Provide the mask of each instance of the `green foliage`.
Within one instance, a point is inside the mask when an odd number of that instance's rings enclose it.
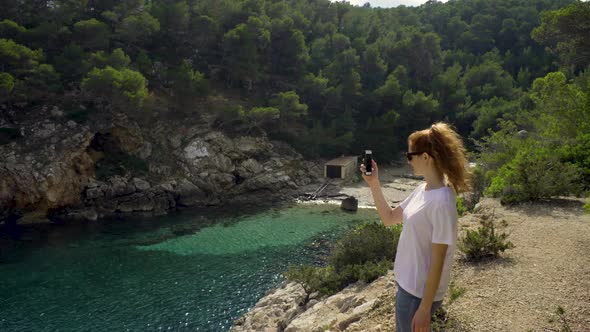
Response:
[[[174,69],[170,74],[174,91],[182,101],[191,100],[195,98],[203,97],[207,95],[209,90],[209,85],[207,80],[202,73],[193,69],[190,61],[186,59],[182,61],[181,65]]]
[[[8,39],[12,39],[12,40],[16,39],[21,35],[26,32],[26,29],[17,23],[13,21],[8,19],[3,19],[5,20],[0,21],[0,36],[1,36]]]
[[[0,41],[0,69],[7,71],[20,71],[35,68],[41,60],[43,56],[42,50],[32,50],[26,46],[15,43],[13,40],[1,38]]]
[[[292,18],[286,16],[285,18],[272,20],[271,26],[270,45],[272,46],[271,53],[271,71],[281,75],[289,75],[292,79],[296,79],[304,74],[307,64],[310,59],[308,49],[305,42],[305,37],[303,33],[295,28],[295,24]]]
[[[125,54],[121,48],[117,48],[110,54],[108,54],[103,51],[99,51],[95,53],[91,54],[90,61],[93,67],[99,68],[103,68],[107,66],[114,67],[112,68],[119,70],[128,67],[131,62],[130,57]]]
[[[453,64],[455,65],[449,67],[443,72],[436,77],[433,83],[435,97],[439,100],[443,109],[452,116],[461,108],[462,108],[467,101],[467,90],[465,86],[465,82],[461,79],[463,73],[462,66],[458,63]]]
[[[468,108],[465,112],[461,114],[464,117],[469,117],[473,119],[472,125],[473,129],[470,135],[473,139],[479,139],[487,135],[489,130],[495,131],[499,129],[498,122],[501,119],[506,115],[512,115],[518,112],[520,108],[519,100],[508,100],[495,97],[487,100],[482,100]]]
[[[145,78],[138,72],[126,68],[118,70],[108,66],[103,69],[95,68],[88,73],[87,77],[83,80],[81,85],[84,90],[89,93],[92,97],[99,98],[103,103],[112,104],[116,107],[121,107],[130,106],[140,108],[147,95],[147,89],[145,85]]]
[[[163,103],[157,109],[193,109],[203,104],[202,98],[214,91],[232,96],[243,108],[212,107],[201,111],[215,114],[222,109],[219,123],[223,128],[240,132],[252,125],[244,110],[259,105],[279,108],[280,118],[267,134],[286,140],[310,154],[331,157],[371,146],[383,161],[397,159],[408,134],[440,120],[452,121],[465,139],[470,135],[479,138],[487,134],[487,129],[502,130],[497,120],[501,118],[517,122],[523,113],[535,111],[533,126],[521,120],[515,127],[533,131],[540,137],[565,137],[568,141],[560,145],[575,148],[575,153],[560,152],[564,162],[575,163],[586,173],[586,152],[581,132],[589,132],[586,116],[589,108],[586,77],[580,72],[587,64],[587,25],[587,3],[580,4],[570,0],[517,3],[512,0],[430,3],[423,6],[380,9],[326,1],[216,0],[94,1],[56,0],[52,7],[40,2],[11,1],[0,3],[0,70],[3,74],[1,103],[55,104],[81,90],[102,109],[138,107],[148,94],[145,77],[149,80],[149,94]],[[551,79],[533,89],[539,99],[524,94],[532,81],[553,69],[553,54],[558,55],[562,63],[575,63],[577,70],[563,67],[568,80]],[[272,100],[278,94],[292,91],[286,107]],[[570,119],[560,124],[560,117],[571,117],[580,114],[579,125],[570,130]],[[543,45],[531,39],[530,31],[539,24],[540,13],[545,11],[536,37]],[[483,171],[498,171],[500,165]],[[542,49],[548,45],[551,54]]]
[[[250,90],[258,81],[262,79],[262,69],[265,65],[263,61],[263,53],[267,48],[270,42],[270,34],[267,21],[256,17],[249,17],[247,22],[240,24],[225,34],[223,40],[224,60],[230,82],[240,82]]]
[[[509,235],[503,232],[498,235],[493,219],[488,220],[480,220],[481,226],[479,226],[477,230],[467,230],[465,235],[459,240],[458,247],[468,261],[477,262],[486,259],[499,257],[500,253],[506,250],[514,248],[514,245],[509,241],[507,239]]]
[[[76,40],[81,46],[91,50],[106,49],[109,45],[110,29],[107,24],[92,18],[88,20],[84,20],[74,23],[73,29]]]
[[[537,107],[538,113],[537,120],[538,126],[542,129],[545,136],[554,138],[573,139],[580,134],[590,132],[590,105],[589,100],[590,93],[587,85],[590,80],[586,80],[586,86],[580,86],[568,83],[565,74],[561,72],[548,73],[544,78],[537,78],[533,83],[531,97]]]
[[[369,91],[375,89],[382,84],[387,72],[387,65],[380,55],[377,45],[370,45],[364,53],[361,62],[361,69],[363,81],[362,83],[363,87]]]
[[[215,119],[213,125],[213,127],[221,129],[226,131],[230,131],[240,127],[243,123],[247,121],[245,109],[242,106],[232,103],[228,99],[218,96],[209,96],[208,105],[213,111],[215,115]]]
[[[13,76],[8,73],[2,72],[0,74],[0,96],[6,96],[11,93],[14,88],[15,84],[15,80]]]
[[[328,86],[328,79],[322,76],[322,72],[317,76],[312,73],[305,75],[302,79],[300,86],[303,101],[309,106],[309,110],[311,114],[316,119],[320,113],[320,111],[323,106],[327,88]]]
[[[563,195],[573,194],[578,195],[582,190],[580,169],[573,164],[561,162],[559,155],[554,155],[555,151],[537,148],[533,150],[521,149],[511,161],[503,165],[493,177],[490,186],[485,193],[494,197],[501,197],[502,202],[510,203],[547,198]]]
[[[406,138],[413,130],[408,129],[415,126],[418,128],[426,128],[438,117],[439,107],[439,102],[435,99],[433,95],[426,95],[422,90],[415,93],[410,90],[403,93],[401,110],[399,112],[398,126],[401,137]]]
[[[459,216],[463,216],[465,212],[469,211],[468,210],[465,205],[465,199],[462,197],[458,197],[456,201],[456,205],[457,211]]]
[[[466,290],[465,287],[460,287],[462,286],[457,287],[452,280],[449,286],[449,301],[448,305],[452,304],[454,302],[461,296],[465,293]]]
[[[271,98],[270,105],[275,108],[280,112],[280,126],[279,131],[292,131],[296,132],[298,123],[303,124],[302,120],[307,116],[308,106],[305,104],[300,103],[300,99],[298,95],[295,91],[289,91],[276,94],[274,98]]]
[[[275,107],[254,107],[244,114],[251,124],[251,128],[265,129],[269,129],[270,126],[277,123],[280,118],[280,110]]]
[[[483,64],[469,68],[465,71],[464,82],[465,86],[474,101],[478,101],[484,99],[489,99],[495,96],[496,97],[511,98],[513,94],[513,78],[504,70],[500,64],[489,61]]]
[[[58,72],[61,73],[65,82],[78,81],[92,68],[90,64],[88,55],[81,46],[73,43],[66,45],[60,54],[55,57],[55,67]]]
[[[160,31],[160,22],[148,13],[144,11],[137,15],[132,15],[125,18],[117,29],[116,31],[121,39],[127,43],[134,44],[142,43],[148,41],[151,36]]]
[[[590,21],[590,3],[580,1],[576,1],[568,6],[558,10],[546,12],[541,15],[541,25],[532,31],[532,36],[535,40],[544,45],[554,54],[558,56],[562,65],[582,68],[586,68],[590,63],[590,26],[586,23]]]
[[[587,133],[590,128],[590,114],[588,108],[589,93],[587,88],[579,85],[588,81],[580,80],[576,83],[567,82],[565,75],[559,71],[535,80],[529,97],[534,104],[531,111],[519,111],[512,121],[499,121],[500,129],[484,139],[481,145],[479,163],[483,165],[487,183],[491,186],[486,190],[486,194],[501,198],[504,202],[508,203],[567,195],[579,195],[584,190],[590,189],[590,151],[587,147],[590,140]],[[518,126],[528,128],[527,133],[519,133]]]
[[[387,78],[385,82],[382,86],[375,90],[375,95],[379,100],[379,101],[383,107],[390,108],[394,107],[399,108],[401,105],[401,98],[404,92],[397,77],[396,78],[396,73],[392,72]]]
[[[356,139],[361,145],[361,149],[365,147],[371,147],[375,154],[379,156],[380,160],[394,160],[398,158],[398,151],[403,148],[404,141],[402,141],[402,137],[397,135],[391,135],[392,132],[396,132],[399,128],[398,121],[400,114],[392,110],[380,116],[371,118],[368,121],[365,130],[360,130],[357,132]]]
[[[392,261],[395,259],[396,250],[397,246],[394,246],[399,239],[400,227],[390,228],[386,227],[379,223],[366,223],[356,229],[351,233],[338,242],[331,254],[329,261],[337,272],[343,269],[348,265],[362,264],[369,261],[378,262],[384,259]]]
[[[34,88],[41,93],[53,92],[57,92],[61,87],[59,74],[54,70],[53,66],[46,64],[41,64],[28,74],[24,81],[28,88],[30,89]]]
[[[586,212],[589,213],[590,213],[590,201],[588,201],[583,207]]]
[[[341,290],[350,284],[360,280],[371,282],[391,269],[401,231],[401,227],[397,226],[388,228],[380,224],[369,222],[359,226],[348,235],[337,243],[330,256],[328,266],[322,268],[306,265],[291,268],[285,274],[290,281],[296,281],[301,283],[308,293],[317,291],[322,295],[331,295]]]

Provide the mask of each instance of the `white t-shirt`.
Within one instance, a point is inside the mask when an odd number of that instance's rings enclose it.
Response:
[[[446,187],[425,191],[426,182],[416,188],[400,205],[403,210],[403,227],[398,244],[394,267],[394,273],[396,281],[404,290],[417,297],[422,298],[424,293],[429,270],[432,251],[432,243],[448,244],[440,281],[434,300],[439,301],[443,299],[449,284],[454,252],[456,247],[458,227],[458,216],[456,208],[456,197],[451,187]]]

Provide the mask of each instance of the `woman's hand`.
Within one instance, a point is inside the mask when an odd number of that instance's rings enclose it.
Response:
[[[371,175],[367,175],[365,174],[366,168],[364,164],[361,164],[360,169],[363,178],[367,183],[370,186],[377,185],[379,184],[378,173],[378,168],[377,164],[374,159],[373,161],[372,159],[372,171]]]
[[[411,332],[430,332],[430,328],[431,314],[430,310],[426,309],[420,305],[414,316],[412,321],[411,328]]]

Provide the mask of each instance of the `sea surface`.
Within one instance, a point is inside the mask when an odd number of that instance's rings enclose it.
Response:
[[[0,238],[0,331],[227,331],[236,319],[252,308],[266,292],[284,281],[283,273],[292,265],[306,263],[324,265],[331,246],[354,226],[368,220],[379,221],[378,213],[372,209],[361,209],[356,213],[345,212],[332,205],[291,205],[275,208],[239,208],[186,210],[166,216],[110,219],[93,222],[25,228]]]

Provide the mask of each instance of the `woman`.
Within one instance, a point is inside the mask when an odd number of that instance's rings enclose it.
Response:
[[[360,169],[363,177],[370,187],[379,215],[385,227],[403,222],[404,226],[399,241],[394,266],[394,274],[397,285],[396,304],[396,332],[415,332],[430,331],[430,321],[434,313],[441,305],[449,283],[454,251],[456,247],[458,217],[456,207],[456,194],[467,191],[470,185],[464,146],[460,137],[449,125],[439,122],[424,130],[413,132],[408,139],[408,150],[406,157],[415,174],[423,176],[426,181],[420,185],[394,210],[388,205],[383,195],[378,178],[378,167],[376,161],[372,162],[372,176],[365,175],[365,165],[361,165]]]

